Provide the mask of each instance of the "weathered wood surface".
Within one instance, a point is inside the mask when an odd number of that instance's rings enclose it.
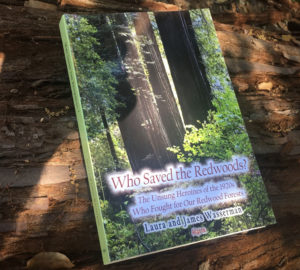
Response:
[[[300,6],[291,0],[277,1],[215,1],[193,1],[175,0],[168,3],[134,0],[88,0],[41,1],[29,0],[0,0],[0,189],[0,269],[24,269],[27,260],[40,251],[58,251],[66,254],[79,269],[300,269],[300,121],[299,117],[300,103],[300,46],[299,34]],[[232,236],[105,267],[102,265],[95,225],[80,148],[78,135],[58,25],[62,11],[84,11],[166,10],[212,6],[213,16],[220,40],[242,111],[274,209],[279,224],[264,229]]]

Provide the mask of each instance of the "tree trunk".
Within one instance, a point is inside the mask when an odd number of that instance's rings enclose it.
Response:
[[[80,147],[78,132],[58,26],[61,11],[117,11],[148,9],[167,11],[177,7],[151,1],[98,0],[94,1],[66,0],[59,2],[51,0],[44,1],[0,0],[0,77],[0,269],[16,270],[25,269],[26,261],[40,251],[58,251],[66,254],[75,265],[75,269],[104,269],[99,249],[99,244]],[[121,262],[107,267],[111,269],[267,269],[295,270],[300,266],[300,170],[299,166],[300,150],[300,122],[299,113],[300,95],[299,80],[300,74],[299,51],[299,38],[296,26],[300,19],[299,3],[287,0],[279,1],[217,1],[223,3],[211,5],[212,1],[190,1],[176,0],[177,6],[194,8],[210,5],[220,41],[255,153],[266,184],[278,224],[248,233],[230,236],[125,262]],[[53,116],[48,111],[58,113]]]
[[[141,51],[148,73],[149,81],[151,85],[162,122],[166,130],[171,145],[181,145],[183,141],[185,131],[182,119],[181,120],[180,114],[169,80],[167,73],[164,66],[154,33],[147,13],[140,13],[134,20],[135,28],[139,41],[142,45]]]
[[[164,126],[159,113],[149,81],[144,71],[142,63],[135,43],[126,17],[122,14],[116,14],[111,16],[113,30],[120,53],[121,58],[125,68],[125,76],[124,81],[120,83],[119,89],[120,93],[131,93],[131,99],[127,100],[129,104],[123,114],[119,121],[119,125],[127,154],[133,170],[138,171],[143,168],[160,169],[165,167],[165,165],[175,160],[175,156],[170,152],[165,149],[172,146],[168,136],[168,132]]]
[[[100,108],[100,113],[103,125],[105,129],[107,139],[109,146],[110,151],[113,158],[116,170],[118,170],[120,169],[119,165],[119,161],[116,153],[112,138],[109,127],[107,121],[104,109]]]
[[[156,13],[155,16],[167,57],[182,111],[185,124],[191,124],[198,125],[198,121],[202,122],[206,120],[208,110],[212,108],[211,101],[212,96],[210,87],[205,74],[205,69],[200,60],[201,58],[200,53],[198,48],[188,12],[182,12],[178,13],[173,13],[169,14],[165,13]]]

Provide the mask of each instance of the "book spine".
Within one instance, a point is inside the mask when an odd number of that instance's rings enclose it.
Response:
[[[68,34],[67,24],[65,16],[62,16],[59,27],[60,29],[62,40],[68,72],[72,93],[79,130],[81,140],[81,144],[83,152],[87,174],[88,178],[92,201],[97,228],[98,233],[100,241],[100,246],[102,254],[104,264],[107,264],[111,262],[108,249],[107,242],[103,220],[102,214],[101,213],[100,202],[97,189],[94,171],[92,163],[90,151],[86,129],[80,96],[76,75],[75,65],[72,52],[70,40]]]

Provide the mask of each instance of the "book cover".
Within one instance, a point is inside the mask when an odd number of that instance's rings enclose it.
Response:
[[[147,12],[88,15],[63,15],[60,27],[86,167],[104,264],[110,263],[236,233],[266,226],[276,222],[255,157],[253,153],[240,110],[229,77],[209,11],[205,9],[176,12]]]

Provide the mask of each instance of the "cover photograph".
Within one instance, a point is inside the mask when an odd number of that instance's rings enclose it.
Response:
[[[209,9],[174,12],[105,13],[94,15],[63,15],[60,27],[83,151],[104,265],[114,262],[270,225],[276,222],[250,142],[222,54]]]

